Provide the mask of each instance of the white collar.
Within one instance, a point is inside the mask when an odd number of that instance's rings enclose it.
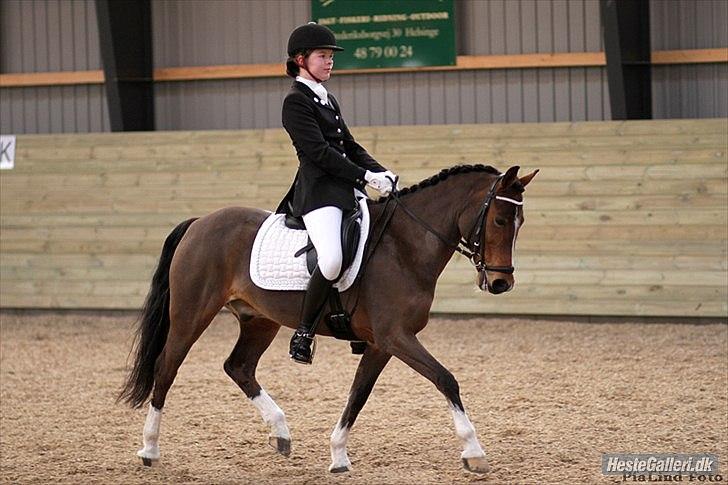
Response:
[[[322,104],[327,104],[328,100],[327,91],[323,85],[323,84],[306,78],[299,75],[295,78],[295,80],[304,84],[311,89],[314,93],[318,95],[323,102]]]

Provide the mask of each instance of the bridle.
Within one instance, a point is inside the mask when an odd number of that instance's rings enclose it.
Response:
[[[467,238],[462,238],[456,243],[452,242],[432,227],[403,204],[397,191],[393,190],[391,194],[393,199],[400,208],[414,220],[429,232],[433,234],[447,246],[465,256],[474,266],[478,272],[489,271],[507,274],[514,274],[514,266],[491,266],[486,263],[484,252],[485,248],[481,246],[486,224],[488,211],[493,200],[499,200],[522,206],[524,202],[504,197],[495,195],[499,184],[503,180],[503,175],[499,175],[493,183],[488,192],[474,221]],[[396,187],[397,180],[392,180],[392,187]]]

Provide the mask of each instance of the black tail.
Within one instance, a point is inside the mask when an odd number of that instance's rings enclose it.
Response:
[[[166,342],[170,324],[169,309],[169,271],[174,253],[180,241],[189,227],[197,218],[193,218],[180,223],[168,236],[165,241],[158,265],[154,274],[149,292],[147,296],[137,323],[135,341],[132,352],[134,356],[134,363],[116,401],[124,401],[134,408],[138,408],[142,406],[152,391],[154,380],[155,363]]]

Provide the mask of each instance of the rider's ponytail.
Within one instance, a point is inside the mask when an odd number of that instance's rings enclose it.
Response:
[[[293,57],[289,57],[286,62],[286,74],[291,77],[294,78],[299,75],[300,71],[300,68]]]

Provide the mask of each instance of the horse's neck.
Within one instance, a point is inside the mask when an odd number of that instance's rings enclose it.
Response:
[[[425,187],[401,198],[402,204],[419,217],[451,244],[456,244],[459,240],[458,218],[471,189],[471,184],[465,183],[465,177],[454,177],[429,187]],[[399,208],[392,224],[398,243],[411,259],[415,259],[415,268],[421,268],[436,278],[444,270],[454,251],[454,247],[445,245],[440,239]]]

